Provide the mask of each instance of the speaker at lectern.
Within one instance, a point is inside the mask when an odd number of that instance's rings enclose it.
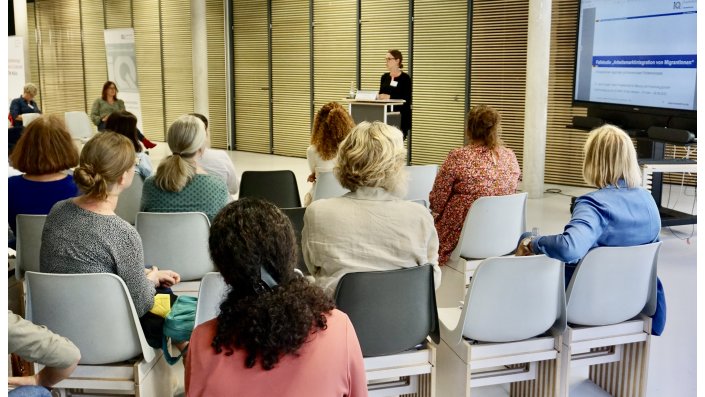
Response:
[[[367,90],[358,90],[354,99],[343,99],[343,102],[348,103],[348,109],[355,123],[357,124],[363,121],[381,121],[387,124],[400,128],[401,124],[401,116],[399,111],[400,105],[403,105],[405,101],[400,99],[392,99],[384,100],[376,99],[377,95],[377,91]]]

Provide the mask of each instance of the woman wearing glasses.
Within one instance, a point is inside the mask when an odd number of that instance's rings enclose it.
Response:
[[[403,57],[400,51],[396,49],[390,49],[386,55],[386,67],[389,72],[382,75],[378,97],[380,99],[402,99],[406,101],[399,109],[401,118],[401,130],[405,140],[411,127],[412,82],[410,76],[401,70],[403,67]]]

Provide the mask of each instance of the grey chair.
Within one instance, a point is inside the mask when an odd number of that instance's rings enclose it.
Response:
[[[47,215],[38,215],[18,214],[16,217],[16,248],[15,277],[19,280],[23,280],[25,271],[40,271],[40,252],[43,229]]]
[[[635,396],[645,396],[651,335],[651,316],[656,311],[657,289],[657,260],[661,242],[638,246],[624,247],[600,247],[590,250],[579,263],[572,277],[567,290],[567,316],[569,327],[563,338],[563,378],[569,378],[570,367],[589,366],[589,379],[612,395]],[[561,396],[568,396],[568,385],[564,381]]]
[[[239,198],[250,197],[256,197],[263,198],[273,203],[280,208],[302,207],[295,175],[291,170],[276,170],[274,171],[246,171],[242,174],[240,187]]]
[[[81,359],[77,368],[70,377],[58,383],[54,389],[84,389],[89,394],[125,394],[149,396],[171,396],[170,368],[166,363],[160,350],[151,348],[146,341],[131,297],[123,280],[116,275],[107,273],[79,274],[54,274],[27,272],[27,295],[26,318],[36,324],[44,325],[56,333],[68,338],[80,349]]]
[[[304,224],[304,216],[306,208],[304,207],[298,207],[296,208],[281,208],[282,212],[289,217],[295,232],[298,250],[297,255],[297,263],[296,268],[300,270],[305,275],[309,275],[310,273],[306,265],[303,257],[301,241],[301,234]]]
[[[222,276],[219,272],[208,272],[202,279],[198,297],[196,313],[195,326],[197,326],[216,317],[219,312],[219,306],[228,291],[228,287],[225,282]]]
[[[132,184],[120,194],[115,211],[116,215],[117,215],[132,225],[134,225],[136,220],[136,216],[140,209],[143,186],[144,183],[141,177],[137,174],[135,174]]]
[[[433,164],[431,165],[423,165],[405,166],[409,179],[408,189],[404,200],[417,201],[422,199],[428,208],[429,200],[429,196],[434,184],[438,169],[438,165]]]
[[[424,377],[423,383],[434,388],[435,347],[426,341],[430,337],[436,344],[440,341],[434,288],[433,269],[431,264],[390,271],[348,273],[341,278],[334,295],[337,307],[348,315],[355,329],[364,357],[370,395],[397,395],[417,392],[420,378]]]
[[[318,171],[316,182],[312,194],[312,200],[314,201],[328,198],[339,197],[349,192],[349,190],[343,187],[337,179],[332,171]]]

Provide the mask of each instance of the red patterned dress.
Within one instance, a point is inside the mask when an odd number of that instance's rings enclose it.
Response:
[[[514,153],[511,149],[504,147],[499,147],[496,152],[483,145],[471,144],[464,147],[452,150],[437,174],[430,196],[430,207],[433,214],[440,244],[439,253],[439,264],[444,265],[448,260],[451,253],[457,244],[466,215],[473,202],[479,197],[488,196],[506,195],[515,193],[521,173],[518,162]]]

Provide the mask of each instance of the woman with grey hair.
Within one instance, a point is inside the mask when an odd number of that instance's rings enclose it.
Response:
[[[203,168],[199,166],[197,161],[202,155],[207,146],[207,137],[204,123],[199,119],[191,115],[183,115],[173,122],[167,133],[167,142],[172,153],[162,161],[157,170],[155,175],[146,179],[144,184],[141,205],[141,211],[148,212],[204,212],[211,221],[219,210],[229,202],[229,195],[227,187],[223,181],[217,177],[208,174]]]
[[[23,94],[18,98],[12,99],[10,106],[10,115],[12,118],[14,127],[19,127],[23,126],[23,114],[32,113],[42,113],[39,107],[33,99],[37,95],[38,91],[37,87],[32,83],[27,83],[23,89]]]
[[[341,197],[314,201],[306,210],[302,235],[302,248],[305,262],[317,284],[329,293],[333,293],[341,276],[349,272],[391,270],[433,263],[436,289],[440,284],[441,271],[438,265],[438,238],[431,214],[424,206],[403,199],[408,184],[404,167],[405,157],[402,133],[398,129],[380,122],[362,122],[354,128],[339,146],[336,166],[334,172],[341,185],[351,191]]]

